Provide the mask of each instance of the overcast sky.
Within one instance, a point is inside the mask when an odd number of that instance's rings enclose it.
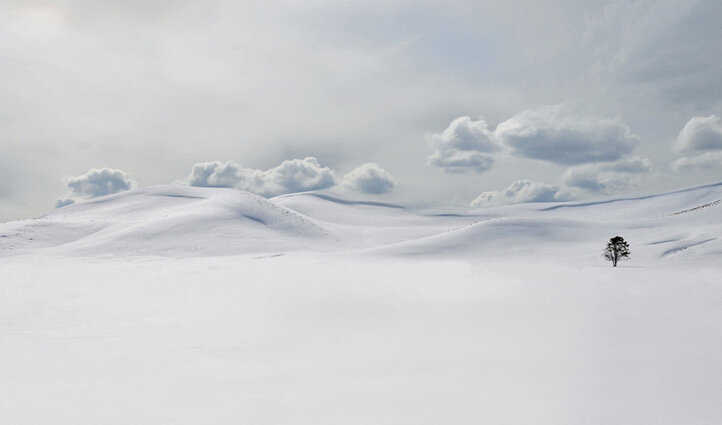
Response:
[[[722,2],[685,0],[413,1],[194,1],[4,0],[0,8],[0,219],[34,216],[51,210],[59,198],[105,194],[91,179],[114,176],[113,190],[193,180],[204,183],[226,181],[211,173],[221,170],[232,175],[229,185],[271,196],[285,192],[333,186],[367,196],[417,203],[460,205],[577,199],[661,191],[722,180],[722,8]],[[288,173],[310,170],[314,173],[310,181],[291,181]],[[116,169],[88,175],[91,169]]]

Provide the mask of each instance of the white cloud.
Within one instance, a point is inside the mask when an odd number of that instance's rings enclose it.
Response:
[[[633,134],[628,126],[616,119],[602,118],[577,114],[561,104],[523,111],[498,125],[494,133],[497,139],[516,156],[546,161],[562,165],[573,165],[589,163],[616,161],[633,151],[639,142],[639,138]]]
[[[312,157],[301,159],[284,160],[279,166],[266,170],[244,168],[233,162],[222,163],[217,161],[194,164],[188,181],[191,186],[211,187],[232,187],[269,197],[283,194],[328,188],[336,184],[336,178],[334,172],[330,168],[321,166],[316,158]]]
[[[443,168],[446,172],[459,173],[471,170],[482,172],[491,168],[495,161],[495,157],[503,148],[513,155],[563,165],[573,165],[619,161],[634,150],[639,143],[639,139],[626,124],[618,120],[581,114],[564,105],[552,105],[523,111],[502,122],[492,131],[484,120],[474,121],[467,116],[458,117],[441,133],[432,135],[434,151],[428,160],[429,164]]]
[[[564,182],[566,186],[581,189],[590,192],[610,193],[624,190],[628,185],[629,177],[618,173],[603,173],[594,167],[590,168],[586,167],[573,167],[566,171],[564,177]]]
[[[650,172],[652,168],[651,163],[647,158],[634,157],[625,159],[612,163],[593,164],[585,165],[569,168],[564,175],[564,184],[569,187],[597,193],[613,193],[625,190],[639,183],[639,176]]]
[[[448,150],[442,151],[438,150],[429,157],[429,164],[442,168],[448,173],[464,173],[470,170],[481,173],[490,169],[494,165],[494,160],[491,156],[469,151]]]
[[[493,134],[489,129],[487,123],[483,120],[474,121],[468,115],[454,119],[443,132],[432,135],[432,143],[435,149],[428,159],[429,164],[439,167],[450,173],[461,173],[471,170],[481,173],[491,168],[494,161],[489,154],[499,151],[499,146],[495,143]]]
[[[193,165],[188,181],[191,186],[210,187],[234,187],[241,181],[242,167],[234,162],[231,161],[224,163],[217,161],[207,162],[197,163]]]
[[[708,152],[700,155],[689,157],[683,157],[678,159],[672,163],[672,168],[677,172],[712,170],[722,170],[722,152]]]
[[[336,184],[336,180],[334,172],[330,168],[321,166],[316,158],[312,157],[308,157],[304,159],[296,159],[283,161],[282,164],[263,173],[265,192],[278,194],[304,191],[328,188]]]
[[[66,184],[71,191],[72,195],[87,197],[94,197],[103,196],[123,191],[129,190],[133,187],[133,183],[125,172],[121,170],[108,168],[92,169],[86,173],[79,176],[67,179]]]
[[[390,173],[374,163],[366,163],[354,169],[343,177],[343,185],[351,189],[362,193],[375,194],[381,194],[391,192],[396,184],[394,177]]]
[[[678,173],[722,169],[722,121],[716,114],[705,117],[699,116],[693,117],[687,122],[678,135],[674,147],[677,152],[689,154],[672,162],[671,168]]]
[[[471,207],[477,207],[499,205],[529,202],[547,202],[564,201],[570,199],[571,194],[557,186],[539,182],[535,182],[530,180],[522,179],[513,183],[504,190],[484,192],[471,202]]]
[[[678,135],[675,147],[678,152],[692,153],[693,152],[704,152],[722,150],[722,123],[717,115],[711,115],[707,117],[693,117],[688,121]]]

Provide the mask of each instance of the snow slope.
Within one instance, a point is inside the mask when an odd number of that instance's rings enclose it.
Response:
[[[380,248],[376,251],[385,255],[450,255],[493,256],[523,253],[562,259],[574,263],[593,264],[598,262],[600,248],[609,237],[620,234],[632,244],[635,262],[649,265],[662,261],[719,261],[722,254],[722,184],[715,184],[671,193],[631,199],[619,199],[582,203],[561,203],[550,206],[543,204],[525,204],[482,210],[495,217],[444,233]]]
[[[334,424],[524,424],[701,425],[722,423],[722,225],[722,183],[648,197],[580,203],[526,204],[475,210],[416,210],[398,205],[362,202],[323,193],[301,193],[269,199],[230,189],[194,188],[175,185],[146,188],[67,206],[37,219],[0,224],[0,422],[17,425],[58,424]],[[631,243],[633,259],[613,270],[600,256],[607,238],[620,233]]]
[[[198,188],[175,185],[135,190],[79,203],[58,209],[38,219],[6,224],[0,230],[4,234],[2,248],[4,252],[22,249],[23,253],[39,247],[52,253],[92,255],[121,254],[144,255],[222,255],[312,247],[320,240],[331,238],[331,234],[311,218],[273,203],[262,197],[245,192],[230,189]]]
[[[482,255],[493,256],[524,252],[591,263],[598,262],[599,249],[610,236],[621,233],[632,245],[636,258],[646,263],[671,258],[697,258],[722,254],[722,230],[719,225],[722,214],[722,183],[670,193],[631,199],[618,199],[587,203],[527,204],[466,211],[419,211],[392,204],[348,200],[321,193],[301,193],[267,199],[245,192],[229,189],[199,188],[176,185],[151,187],[87,201],[59,209],[38,219],[0,224],[0,253],[8,255],[41,251],[54,254],[102,255],[204,256],[277,253],[305,251],[343,253],[355,252],[376,255],[450,256],[455,258]]]

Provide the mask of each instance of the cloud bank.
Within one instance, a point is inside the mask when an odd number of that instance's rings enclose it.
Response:
[[[358,192],[369,194],[383,194],[392,191],[396,185],[396,181],[390,173],[374,163],[366,163],[356,168],[344,176],[342,182],[343,186]]]
[[[626,176],[616,173],[611,173],[601,172],[598,168],[574,167],[566,171],[563,178],[565,185],[583,190],[588,192],[601,193],[607,194],[623,190],[629,186],[629,180]]]
[[[618,161],[634,151],[639,143],[639,139],[626,124],[618,120],[581,114],[564,105],[554,105],[525,110],[498,124],[492,132],[484,120],[475,121],[467,116],[458,117],[441,133],[432,135],[434,151],[428,158],[428,164],[442,168],[447,172],[458,173],[472,170],[480,173],[489,170],[495,163],[495,154],[506,153],[515,156],[553,163],[559,165],[577,165]]]
[[[591,164],[574,167],[568,169],[563,176],[564,184],[569,187],[583,190],[588,192],[608,194],[625,190],[638,184],[640,176],[651,172],[652,168],[651,162],[646,158],[634,157],[621,160],[613,163],[603,164]]]
[[[513,183],[504,190],[483,192],[475,199],[471,203],[471,207],[480,207],[531,202],[552,202],[569,200],[571,195],[560,187],[530,180],[522,179]]]
[[[649,173],[652,169],[652,165],[649,159],[641,157],[631,157],[613,163],[597,165],[596,167],[601,171],[623,173],[636,174]]]
[[[266,170],[244,168],[233,162],[222,163],[218,161],[198,163],[193,166],[188,181],[191,186],[208,187],[231,187],[255,193],[263,196],[270,197],[283,194],[328,188],[336,184],[336,178],[333,170],[320,164],[315,157],[307,157],[303,159],[295,159],[283,161],[279,166]]]
[[[722,170],[722,152],[707,152],[700,155],[689,157],[683,157],[676,160],[672,163],[672,169],[677,172],[689,172],[709,170]]]
[[[494,133],[498,140],[516,156],[546,161],[561,165],[575,165],[589,163],[615,161],[632,152],[639,143],[639,138],[633,134],[627,125],[615,119],[601,118],[578,114],[563,106],[558,105],[538,108],[524,111],[499,124]]]
[[[637,157],[632,157],[609,163],[587,164],[568,168],[563,177],[564,185],[558,186],[524,179],[516,181],[504,190],[483,192],[471,202],[471,206],[476,207],[500,205],[530,202],[560,202],[575,199],[585,192],[590,193],[602,193],[606,194],[620,191],[638,184],[640,176],[650,173],[652,169],[651,163],[647,158]]]

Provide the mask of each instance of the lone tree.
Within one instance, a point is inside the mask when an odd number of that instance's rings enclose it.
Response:
[[[608,243],[604,252],[604,257],[613,264],[613,268],[617,266],[618,261],[630,258],[630,253],[629,244],[625,241],[623,237],[619,236],[615,236],[610,239]]]

